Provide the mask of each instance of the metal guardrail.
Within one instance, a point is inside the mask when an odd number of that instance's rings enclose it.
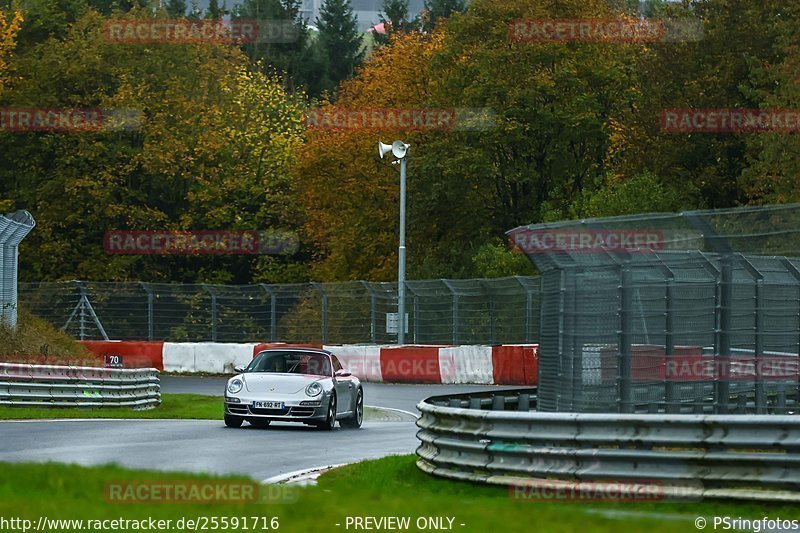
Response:
[[[33,365],[8,363],[0,363],[0,405],[35,407],[130,407],[136,409],[147,409],[156,407],[161,403],[160,382],[157,369],[112,369],[88,367]]]
[[[536,389],[517,389],[493,392],[432,397],[419,403],[417,408],[421,411],[417,467],[439,477],[515,487],[552,487],[553,482],[573,485],[624,483],[646,491],[656,483],[665,499],[731,498],[755,500],[800,501],[800,415],[701,415],[544,413],[527,410],[536,406]]]

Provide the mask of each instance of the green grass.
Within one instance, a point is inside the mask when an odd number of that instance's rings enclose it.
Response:
[[[322,476],[317,487],[296,488],[290,494],[293,503],[247,504],[115,504],[105,501],[104,488],[109,481],[132,480],[144,481],[209,480],[210,476],[133,471],[111,466],[89,468],[51,464],[0,464],[0,517],[20,517],[36,521],[39,516],[69,519],[177,519],[181,517],[278,517],[281,532],[346,531],[346,516],[410,516],[413,522],[420,516],[456,517],[453,530],[467,532],[554,532],[569,531],[590,532],[645,531],[649,533],[665,531],[696,531],[693,520],[697,517],[729,516],[756,519],[766,516],[785,519],[800,518],[797,506],[713,501],[698,503],[600,504],[574,503],[528,503],[512,501],[506,489],[437,479],[420,472],[414,465],[414,456],[400,456],[365,462],[337,469]],[[596,512],[637,512],[632,516],[612,518]],[[216,479],[244,479],[238,477]],[[706,530],[714,530],[710,523]]]
[[[162,394],[162,404],[154,409],[139,411],[126,408],[24,408],[0,406],[0,419],[42,419],[65,418],[124,418],[147,419],[222,419],[222,398],[192,394]]]
[[[0,406],[0,420],[24,420],[74,418],[147,419],[193,419],[222,420],[222,398],[210,396],[193,394],[174,394],[162,393],[162,405],[154,409],[139,411],[128,408],[36,408]],[[382,416],[382,412],[366,406],[364,413],[365,419],[377,418]]]
[[[18,308],[17,331],[12,331],[4,325],[0,325],[0,362],[27,362],[33,364],[74,364],[85,359],[88,363],[96,361],[96,357],[73,338],[44,320],[36,317],[23,308]]]

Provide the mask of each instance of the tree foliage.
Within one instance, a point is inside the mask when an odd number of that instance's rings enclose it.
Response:
[[[322,89],[331,91],[341,82],[352,76],[355,69],[363,60],[364,54],[362,37],[358,30],[357,20],[348,0],[325,0],[320,10],[320,14],[316,21],[319,32],[317,42],[322,60],[323,67],[319,75],[323,79],[320,83]]]

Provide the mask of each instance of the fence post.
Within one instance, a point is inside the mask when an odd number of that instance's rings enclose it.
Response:
[[[217,342],[217,301],[215,292],[205,284],[201,284],[203,289],[210,294],[211,300],[211,334],[212,342]]]
[[[488,299],[489,330],[490,344],[495,344],[496,331],[495,327],[494,304],[494,299],[490,284],[488,280],[483,279],[479,281],[486,291]]]
[[[152,290],[148,286],[145,282],[139,282],[140,285],[146,293],[147,295],[148,334],[147,335],[148,341],[153,341],[154,337],[154,302]]]
[[[720,362],[730,365],[729,360],[731,353],[732,306],[733,302],[733,268],[732,255],[728,253],[720,257],[721,265],[721,272],[719,285],[720,293],[718,312],[719,312],[719,341],[715,356],[715,368],[720,368]],[[715,380],[716,414],[729,414],[730,393],[730,384],[728,378]]]
[[[371,320],[370,319],[371,327],[371,340],[372,344],[376,344],[377,322],[377,304],[376,293],[374,289],[369,282],[361,280],[360,282],[368,291],[370,295],[370,306],[371,310],[370,314]]]
[[[513,276],[525,291],[526,295],[526,308],[525,331],[525,335],[526,343],[533,343],[533,318],[534,314],[533,295],[533,291],[529,290],[524,281],[522,276]]]
[[[275,291],[266,284],[260,284],[261,288],[270,295],[270,342],[276,342],[276,336],[277,329],[276,314],[277,308]]]
[[[741,254],[737,254],[737,257],[742,264],[746,272],[750,275],[754,282],[754,298],[753,302],[754,310],[754,355],[757,369],[759,368],[758,359],[764,356],[763,335],[763,314],[761,310],[761,306],[763,294],[763,274],[745,257]],[[755,379],[755,400],[756,414],[766,414],[767,410],[767,402],[763,379],[757,370]],[[731,353],[727,357],[729,368],[731,364]],[[725,379],[731,379],[728,372]]]
[[[620,266],[620,300],[619,317],[620,321],[619,344],[618,392],[619,402],[619,413],[632,413],[633,409],[631,393],[632,367],[631,341],[632,337],[632,302],[633,284],[631,268],[627,263]]]
[[[80,309],[79,310],[79,334],[80,340],[85,340],[85,304],[86,298],[85,289],[82,282],[76,280],[75,282],[78,288],[79,294],[80,295],[79,302]]]
[[[327,344],[327,329],[328,299],[327,295],[319,282],[311,282],[312,287],[313,287],[320,293],[322,300],[321,318],[322,324],[322,344]]]
[[[786,269],[792,277],[794,277],[797,282],[800,282],[800,272],[789,259],[785,258],[781,258],[781,262]],[[798,306],[797,318],[798,320],[798,350],[800,350],[800,306]],[[796,400],[796,405],[800,405],[800,380],[797,381]]]
[[[450,291],[452,296],[452,321],[453,325],[452,332],[452,342],[455,346],[459,344],[459,316],[458,297],[457,293],[452,285],[448,280],[442,279],[441,281],[445,284]]]
[[[665,347],[664,368],[665,390],[665,413],[680,413],[680,407],[676,384],[674,380],[674,376],[670,375],[670,366],[668,363],[674,358],[674,311],[673,307],[674,299],[674,273],[667,265],[663,264],[660,267],[665,276]]]
[[[419,297],[417,293],[412,290],[413,295],[413,306],[414,314],[413,327],[414,343],[418,343],[419,327],[420,322],[419,317]]]
[[[20,210],[6,216],[0,214],[0,324],[4,323],[13,331],[17,328],[18,305],[18,260],[19,252],[18,247],[21,242],[35,226],[35,221],[28,211]]]

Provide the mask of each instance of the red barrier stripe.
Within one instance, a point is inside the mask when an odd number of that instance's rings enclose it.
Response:
[[[441,373],[439,363],[439,346],[404,346],[400,347],[382,347],[380,353],[380,361],[382,378],[383,382],[414,383],[437,384],[441,383]]]
[[[538,345],[533,345],[521,346],[492,346],[492,359],[494,383],[504,385],[536,385],[538,381]]]
[[[320,344],[301,344],[283,343],[278,342],[274,343],[260,343],[255,345],[253,351],[253,356],[257,355],[261,351],[270,348],[291,347],[295,347],[314,348],[321,349],[324,347]]]
[[[163,345],[162,341],[148,342],[126,341],[79,341],[90,351],[96,354],[101,358],[106,355],[122,355],[124,368],[155,368],[159,370],[163,370],[163,359],[162,355]]]

